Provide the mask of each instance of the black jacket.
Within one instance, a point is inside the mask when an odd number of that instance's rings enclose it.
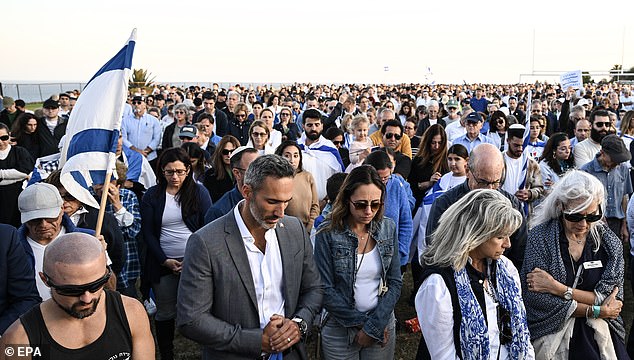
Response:
[[[58,148],[60,139],[65,135],[67,124],[60,116],[58,124],[54,129],[53,134],[49,131],[45,118],[41,118],[38,122],[37,133],[39,138],[40,148],[40,157],[46,156],[60,152]]]
[[[0,224],[0,334],[4,333],[7,328],[24,313],[34,306],[41,302],[36,285],[34,269],[23,246],[19,243],[16,229],[9,225]]]

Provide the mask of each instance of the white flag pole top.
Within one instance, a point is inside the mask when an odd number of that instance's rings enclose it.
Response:
[[[96,208],[100,207],[88,189],[94,184],[104,184],[106,173],[114,171],[115,156],[124,106],[128,93],[128,81],[131,71],[132,58],[136,41],[136,29],[134,29],[124,47],[98,71],[90,80],[84,89],[71,113],[66,130],[66,139],[61,154],[60,165],[62,169],[60,179],[66,190],[82,203]]]

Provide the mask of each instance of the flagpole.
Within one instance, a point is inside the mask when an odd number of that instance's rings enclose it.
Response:
[[[105,210],[107,199],[109,193],[110,181],[112,176],[112,172],[110,169],[106,174],[103,185],[100,203],[100,207],[99,211],[96,225],[95,230],[95,238],[100,236],[103,223],[103,219],[105,215]]]
[[[103,223],[103,219],[105,215],[106,204],[109,193],[110,184],[112,176],[113,169],[115,168],[116,154],[111,152],[110,151],[108,162],[109,165],[107,169],[101,194],[100,205],[97,221],[95,228],[95,236],[99,237],[101,233]]]

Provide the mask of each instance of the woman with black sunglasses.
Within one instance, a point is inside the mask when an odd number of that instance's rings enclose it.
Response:
[[[519,274],[512,262],[502,254],[511,246],[509,238],[522,224],[522,215],[499,191],[487,189],[477,189],[469,192],[446,210],[440,218],[439,225],[432,237],[433,241],[420,259],[426,266],[421,278],[423,282],[416,295],[415,304],[422,334],[416,359],[534,359],[522,296]]]
[[[219,142],[212,156],[211,161],[212,168],[208,170],[205,175],[204,185],[207,189],[213,202],[218,201],[225,193],[229,191],[236,185],[230,167],[230,158],[232,151],[241,146],[240,145],[239,140],[231,135],[225,135]]]
[[[11,137],[8,127],[4,123],[0,123],[0,194],[3,204],[0,208],[0,223],[10,224],[15,227],[19,227],[22,223],[20,220],[20,212],[18,209],[18,197],[22,190],[22,182],[27,179],[29,173],[33,170],[34,164],[34,160],[30,155],[28,150],[20,146],[11,145]]]
[[[554,185],[550,194],[536,209],[529,233],[521,275],[523,283],[528,322],[537,358],[588,359],[629,359],[624,342],[625,332],[621,311],[623,297],[624,265],[622,241],[601,221],[603,215],[605,190],[601,182],[593,176],[582,171],[572,170]]]
[[[327,218],[317,230],[315,241],[315,260],[324,284],[324,310],[321,334],[324,359],[393,359],[395,347],[395,326],[394,307],[399,298],[402,285],[396,228],[394,221],[384,216],[385,186],[372,166],[363,165],[353,169],[346,178]]]

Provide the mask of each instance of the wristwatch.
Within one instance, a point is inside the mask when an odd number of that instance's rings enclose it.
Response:
[[[573,296],[573,289],[569,287],[568,287],[565,292],[564,295],[564,299],[567,300],[572,300]]]
[[[302,337],[305,337],[307,330],[307,324],[302,318],[298,317],[294,317],[293,319],[290,319],[298,325],[300,333]]]

